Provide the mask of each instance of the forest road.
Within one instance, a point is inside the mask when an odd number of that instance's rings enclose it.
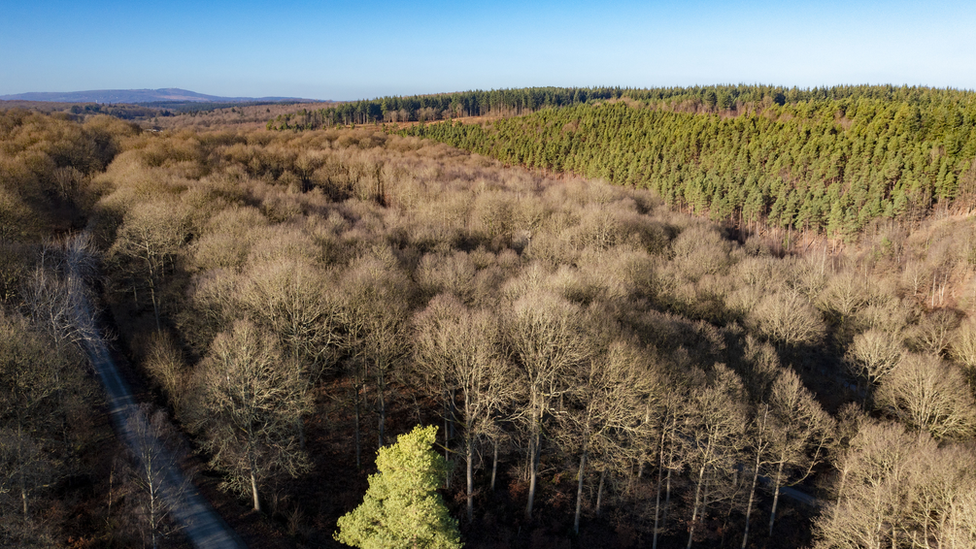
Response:
[[[780,487],[780,496],[790,498],[804,505],[811,507],[820,507],[821,503],[817,498],[799,490],[791,487]]]
[[[76,296],[72,299],[74,321],[78,324],[77,329],[88,336],[84,338],[85,347],[94,368],[105,390],[109,413],[114,429],[123,442],[138,455],[139,440],[138,433],[148,420],[133,397],[129,386],[120,375],[104,340],[93,323],[92,306],[85,295]],[[172,458],[165,461],[172,463],[161,480],[162,496],[170,509],[170,517],[176,522],[184,536],[198,549],[244,549],[246,545],[185,476]],[[74,271],[74,265],[69,259],[69,267]]]

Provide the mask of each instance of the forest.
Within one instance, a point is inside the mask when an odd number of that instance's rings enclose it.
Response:
[[[477,123],[447,122],[407,127],[402,133],[430,138],[498,159],[509,165],[523,165],[559,173],[568,172],[617,184],[654,189],[670,206],[743,228],[755,223],[805,232],[822,232],[833,238],[855,239],[863,228],[879,221],[917,222],[935,210],[965,213],[971,210],[976,193],[976,97],[971,92],[899,89],[881,98],[869,88],[848,95],[833,93],[821,98],[807,94],[766,94],[763,100],[728,109],[732,96],[721,89],[704,91],[705,100],[638,105],[625,102],[541,110],[532,114]]]
[[[393,129],[352,120],[299,131],[231,126],[153,131],[104,115],[0,111],[0,530],[0,544],[28,547],[186,546],[178,530],[149,511],[135,463],[114,440],[96,382],[62,309],[79,282],[102,303],[101,318],[142,397],[222,514],[250,547],[338,547],[337,522],[361,502],[397,435],[434,432],[444,478],[438,489],[466,547],[778,547],[789,548],[972,547],[976,542],[976,319],[976,229],[964,191],[975,155],[971,95],[937,90],[792,90],[729,88],[671,90],[670,95],[614,89],[597,105],[588,90],[558,109],[527,102],[524,114],[472,124],[440,123]],[[675,184],[661,164],[649,163],[642,181],[614,177],[618,157],[648,151],[688,181],[747,181],[754,175],[787,194],[816,185],[846,197],[838,226],[830,224],[832,208],[802,222],[747,192],[745,202]],[[68,273],[63,238],[88,234],[98,257],[80,282]],[[853,184],[876,176],[884,182],[878,215],[866,213]],[[904,159],[893,179],[876,173],[888,150]],[[905,105],[915,124],[910,136],[898,115]],[[874,157],[854,167],[870,135]],[[819,163],[837,152],[852,162]],[[741,157],[746,180],[728,165]]]

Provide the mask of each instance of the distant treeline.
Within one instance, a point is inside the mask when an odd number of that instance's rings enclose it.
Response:
[[[87,116],[106,115],[123,120],[147,120],[155,118],[172,117],[182,114],[194,115],[229,109],[241,110],[247,107],[266,106],[279,106],[296,105],[295,101],[286,102],[266,101],[240,102],[162,101],[136,104],[116,103],[105,104],[97,103],[64,103],[24,101],[7,101],[0,105],[0,111],[7,107],[18,108],[41,112],[61,112],[68,113],[82,120]]]
[[[472,124],[448,122],[403,128],[400,133],[430,138],[514,164],[603,178],[613,183],[656,189],[671,205],[739,223],[762,221],[777,226],[820,231],[836,236],[854,234],[871,221],[882,218],[920,219],[937,207],[968,211],[976,202],[976,94],[967,91],[881,86],[821,88],[809,90],[743,86],[649,90],[620,90],[615,94],[634,100],[600,104],[578,104],[564,109],[544,109],[532,114]]]
[[[164,111],[172,111],[176,113],[205,112],[231,108],[240,108],[252,106],[277,105],[291,105],[298,104],[300,101],[235,101],[213,102],[189,101],[160,101],[141,104],[145,106]]]
[[[340,125],[388,122],[431,121],[492,114],[507,115],[519,115],[532,113],[539,109],[570,106],[596,100],[615,99],[641,90],[629,90],[617,87],[581,88],[536,87],[532,88],[469,91],[443,94],[402,97],[388,97],[344,103],[317,110],[303,110],[298,112],[279,116],[268,122],[268,129],[291,130],[303,130],[325,128]]]
[[[337,125],[362,124],[388,122],[432,121],[493,114],[507,116],[529,114],[541,109],[568,106],[626,98],[644,105],[694,112],[708,111],[712,112],[727,111],[734,113],[759,105],[796,103],[801,102],[861,98],[914,103],[928,103],[934,100],[951,100],[961,92],[914,87],[874,86],[841,86],[804,89],[764,85],[740,85],[651,88],[647,89],[612,87],[573,88],[547,87],[470,91],[401,97],[394,96],[329,105],[317,110],[303,110],[278,116],[268,122],[268,129],[289,130],[303,130],[325,128]]]

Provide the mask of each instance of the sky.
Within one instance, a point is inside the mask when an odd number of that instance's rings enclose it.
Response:
[[[498,0],[493,2],[425,1],[266,1],[236,0],[131,2],[111,1],[0,0],[0,95],[33,92],[61,92],[106,89],[181,88],[212,95],[257,97],[280,96],[333,100],[538,86],[581,86],[661,87],[718,84],[767,84],[803,87],[890,83],[976,90],[976,0],[887,1],[831,0],[789,2],[686,0],[656,1]]]

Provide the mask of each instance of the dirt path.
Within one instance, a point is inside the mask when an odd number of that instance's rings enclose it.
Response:
[[[76,291],[72,300],[73,318],[78,332],[86,334],[84,339],[86,351],[105,391],[109,414],[117,435],[139,457],[138,447],[146,444],[147,419],[134,398],[128,385],[121,376],[100,333],[93,324],[92,305],[82,291]],[[216,512],[210,504],[175,464],[175,460],[170,457],[160,461],[170,464],[160,479],[161,497],[170,510],[169,516],[179,525],[182,533],[197,549],[234,549],[246,547],[241,539]],[[79,263],[78,248],[69,243],[68,261],[72,279],[79,280],[83,277],[76,270]],[[159,448],[165,446],[156,439],[153,443]]]

